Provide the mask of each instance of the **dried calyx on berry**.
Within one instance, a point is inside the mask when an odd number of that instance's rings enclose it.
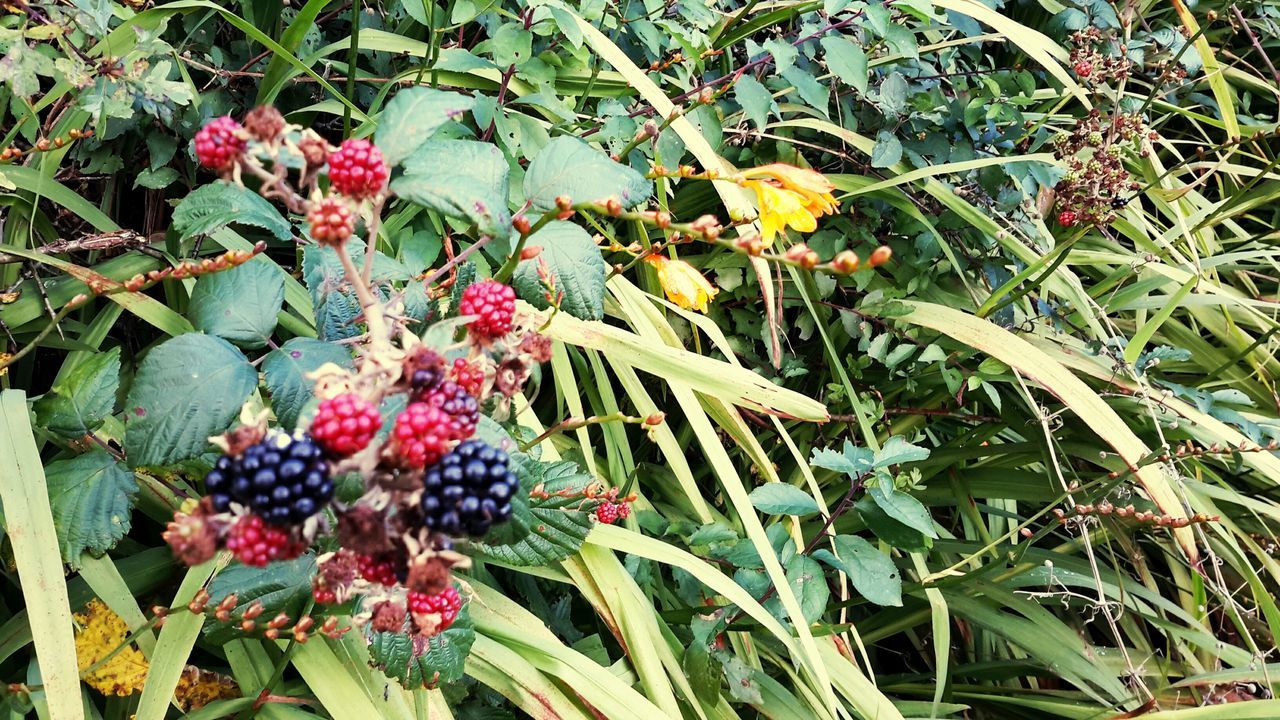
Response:
[[[508,454],[480,440],[471,440],[461,444],[424,473],[421,506],[426,528],[453,536],[479,537],[487,533],[491,525],[508,521],[512,512],[511,500],[519,489],[519,482],[509,468]]]
[[[273,142],[279,139],[286,127],[285,117],[272,105],[262,105],[253,109],[245,116],[244,127],[251,137],[261,142]]]
[[[408,610],[420,633],[427,636],[435,635],[447,629],[454,623],[463,604],[462,599],[456,588],[451,586],[436,594],[429,594],[414,592],[408,592]]]
[[[281,526],[299,525],[324,508],[333,497],[334,487],[322,449],[305,433],[290,434],[271,430],[262,441],[249,447],[239,456],[223,455],[204,480],[215,510],[222,512],[230,511],[236,504],[248,508],[269,524]]]

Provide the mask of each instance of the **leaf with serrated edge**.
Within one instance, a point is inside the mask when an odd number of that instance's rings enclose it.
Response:
[[[174,211],[172,223],[183,239],[198,235],[208,235],[221,228],[234,223],[259,227],[271,232],[277,239],[286,240],[292,236],[292,229],[288,222],[272,204],[257,193],[237,184],[225,182],[216,182],[199,188],[182,200]]]
[[[131,467],[166,465],[198,456],[209,447],[209,437],[225,431],[238,415],[242,404],[257,385],[257,373],[241,353],[223,339],[191,332],[169,340],[150,351],[142,361],[125,404],[126,426],[124,442],[125,453]]]
[[[465,662],[476,634],[465,604],[452,625],[445,630],[429,638],[403,633],[375,633],[370,636],[369,652],[374,663],[389,677],[397,679],[408,689],[460,680],[464,674]]]
[[[475,541],[472,548],[501,562],[515,566],[538,566],[551,564],[577,552],[595,524],[589,513],[581,509],[584,500],[580,497],[556,497],[555,492],[562,490],[579,492],[595,481],[592,477],[582,472],[576,463],[569,461],[545,463],[534,460],[522,454],[512,456],[511,468],[521,480],[521,486],[526,493],[539,484],[552,497],[544,498],[529,498],[530,522],[531,532],[516,542],[504,545],[491,545]]]
[[[542,251],[537,258],[520,261],[511,281],[520,298],[541,310],[550,306],[541,284],[538,269],[543,262],[554,279],[557,288],[565,293],[561,301],[561,309],[573,316],[586,320],[600,320],[603,316],[603,301],[606,271],[599,249],[586,231],[573,223],[562,221],[552,221],[529,238],[526,245],[542,247]]]
[[[79,438],[96,429],[114,409],[121,365],[119,347],[114,347],[107,351],[94,354],[78,365],[53,387],[51,391],[34,404],[35,410],[40,421],[47,429],[69,438]]]
[[[815,552],[812,557],[845,572],[857,591],[866,599],[876,604],[886,606],[901,606],[901,575],[889,557],[863,538],[852,535],[838,535],[833,541],[838,557],[824,549]]]
[[[462,94],[421,87],[412,87],[401,90],[392,98],[379,120],[379,126],[375,137],[377,145],[389,165],[395,166],[411,155],[441,127],[471,109],[475,99]],[[411,0],[405,7],[415,4]]]
[[[289,429],[294,428],[302,410],[311,399],[314,382],[306,375],[328,362],[350,369],[354,366],[350,351],[341,345],[308,338],[292,338],[277,349],[268,354],[263,364],[263,374],[266,386],[271,396],[272,408],[281,425]]]
[[[229,270],[202,276],[197,281],[191,296],[189,314],[193,324],[198,330],[222,337],[244,348],[260,348],[266,346],[277,324],[277,317],[284,303],[284,276],[266,260],[257,260]]]
[[[653,184],[637,171],[614,161],[602,152],[580,140],[569,136],[562,136],[552,140],[540,150],[526,172],[523,186],[526,198],[537,210],[550,210],[556,207],[556,197],[566,195],[575,203],[589,202],[616,197],[624,207],[630,208],[648,199],[653,191]]]
[[[134,475],[105,450],[95,448],[89,452],[70,459],[50,462],[45,469],[51,506],[63,561],[74,568],[78,567],[83,552],[101,555],[115,546],[128,532],[131,526],[131,512],[138,487]]]
[[[508,206],[508,183],[509,165],[499,149],[491,144],[465,140],[433,139],[422,144],[403,164],[405,173],[392,183],[392,190],[401,197],[451,217],[466,219],[476,225],[480,232],[504,241],[511,233],[511,218]]]

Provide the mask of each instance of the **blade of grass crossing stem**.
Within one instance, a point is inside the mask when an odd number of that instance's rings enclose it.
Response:
[[[25,393],[19,389],[0,392],[0,494],[5,511],[6,532],[10,542],[35,645],[35,658],[38,663],[51,716],[60,720],[78,720],[84,717],[70,606],[42,464],[30,423]]]
[[[930,606],[933,635],[932,640],[935,653],[935,689],[932,701],[931,718],[937,718],[940,705],[949,682],[949,661],[951,653],[951,630],[948,606],[942,593],[936,588],[925,588],[925,594]],[[910,553],[911,560],[918,575],[922,579],[930,575],[924,555],[920,553]]]
[[[355,674],[354,670],[346,667],[330,645],[328,639],[321,636],[314,636],[306,643],[295,648],[292,664],[327,711],[335,718],[379,718],[383,716]]]
[[[178,610],[167,617],[159,635],[151,660],[149,673],[145,683],[136,714],[136,720],[160,720],[164,718],[177,685],[205,620],[205,615]],[[222,558],[215,558],[188,570],[172,602],[172,607],[180,608],[190,602],[199,590],[203,588],[215,571]]]
[[[568,356],[565,343],[553,343],[551,362],[552,371],[558,394],[562,397],[568,410],[572,417],[585,418],[586,415],[582,400],[577,390],[578,386],[573,368]],[[583,457],[589,473],[595,477],[599,474],[595,459],[595,453],[591,451],[591,443],[587,426],[575,428],[574,433],[583,452]]]
[[[300,9],[280,38],[280,46],[290,54],[296,53],[306,35],[307,31],[314,27],[314,20],[331,0],[309,0],[306,4]],[[283,86],[289,63],[283,56],[274,53],[260,82],[257,100],[258,105],[272,103]]]
[[[0,169],[0,177],[6,178],[16,184],[20,189],[34,194],[37,199],[42,198],[47,199],[73,213],[101,232],[111,232],[119,229],[118,225],[99,209],[65,186],[33,168],[21,165],[7,165]]]
[[[350,675],[362,685],[365,693],[380,710],[379,717],[389,720],[414,720],[414,713],[410,703],[410,697],[397,682],[390,679],[373,665],[367,643],[359,632],[348,632],[337,640],[330,641],[328,644]]]
[[[1090,388],[1064,367],[1023,339],[989,322],[952,308],[930,303],[902,301],[912,312],[896,319],[938,331],[976,350],[992,356],[1032,378],[1069,407],[1132,468],[1137,466],[1151,453],[1146,446],[1111,408]],[[1162,469],[1154,464],[1137,468],[1136,477],[1162,512],[1176,518],[1185,518],[1185,513],[1177,493]],[[1190,527],[1171,530],[1187,558],[1193,563],[1198,562],[1199,552]]]
[[[564,644],[547,629],[544,622],[518,604],[478,581],[470,581],[477,600],[469,606],[478,632],[499,642],[518,654],[540,671],[565,683],[600,713],[611,720],[650,720],[663,716],[662,711],[648,699],[611,671]]]
[[[576,705],[549,679],[518,653],[505,645],[478,633],[466,662],[466,674],[499,693],[532,717],[554,717],[569,720],[577,718],[592,720],[591,714]],[[432,701],[429,720],[436,720],[437,716],[433,713],[436,705],[445,706],[442,698],[438,703]],[[441,714],[441,718],[452,717]]]
[[[737,513],[743,526],[761,558],[766,572],[784,609],[792,620],[800,641],[801,653],[798,660],[825,699],[830,709],[834,710],[835,702],[834,692],[824,667],[817,659],[817,649],[797,598],[786,580],[784,571],[748,496],[745,484],[723,446],[710,419],[690,386],[680,381],[668,379],[671,390],[701,446],[705,457]],[[662,343],[660,331],[641,314],[637,313],[631,318],[640,336],[653,342]],[[734,366],[722,363],[727,369]],[[685,351],[688,356],[699,357]]]
[[[109,555],[97,558],[87,553],[82,553],[80,561],[80,575],[86,582],[97,597],[125,621],[131,631],[136,631],[148,622],[133,593]],[[152,632],[148,631],[137,636],[136,643],[145,656],[149,658],[154,654],[155,638]]]
[[[1135,332],[1125,349],[1124,356],[1126,363],[1134,364],[1148,343],[1164,322],[1169,318],[1199,281],[1199,276],[1193,276],[1168,298],[1164,306]]]
[[[658,653],[658,645],[663,640],[654,626],[652,633],[644,616],[653,613],[648,603],[644,608],[637,607],[632,603],[624,581],[617,577],[617,573],[598,556],[595,563],[585,554],[585,545],[577,556],[566,560],[563,565],[577,585],[590,584],[596,590],[592,595],[592,603],[619,640],[631,667],[637,675],[644,694],[667,715],[680,715],[679,705]]]

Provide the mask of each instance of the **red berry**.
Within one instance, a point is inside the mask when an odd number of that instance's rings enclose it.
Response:
[[[469,362],[463,358],[456,358],[453,362],[450,374],[451,379],[464,389],[473,397],[479,398],[484,385],[485,375],[483,369]]]
[[[510,286],[491,280],[486,280],[467,286],[459,305],[459,314],[466,316],[477,316],[468,324],[469,332],[483,339],[494,339],[507,334],[511,329],[515,306],[515,292]]]
[[[348,203],[342,197],[330,195],[313,204],[307,215],[310,234],[317,243],[324,246],[339,246],[352,236],[355,229],[355,217]]]
[[[627,503],[619,503],[617,505],[618,515],[620,519],[625,519],[630,516],[631,509],[630,505]]]
[[[412,591],[408,592],[408,606],[411,614],[440,614],[440,620],[435,632],[442,632],[453,624],[463,604],[462,599],[455,587],[450,586],[441,592],[433,595]]]
[[[393,450],[405,466],[420,468],[435,464],[448,452],[453,442],[459,438],[456,420],[441,408],[424,402],[412,402],[397,417],[393,433]]]
[[[1075,64],[1074,68],[1077,75],[1082,78],[1087,78],[1092,74],[1093,66],[1089,61],[1080,61]]]
[[[311,436],[321,448],[331,455],[339,457],[347,457],[365,449],[375,436],[382,423],[381,416],[374,404],[354,394],[348,393],[320,402],[309,432]]]
[[[313,586],[313,597],[316,603],[322,605],[327,605],[336,604],[337,600],[336,593],[331,589],[317,586]]]
[[[225,546],[244,564],[256,567],[264,567],[271,562],[296,558],[303,549],[300,543],[294,540],[288,531],[275,527],[265,525],[259,516],[250,514],[242,517],[230,528]]]
[[[1065,227],[1071,227],[1076,225],[1078,218],[1076,212],[1071,210],[1062,210],[1058,216],[1058,223]]]
[[[386,560],[379,560],[367,555],[359,555],[358,564],[360,576],[368,582],[389,587],[397,584],[397,580],[394,563]]]
[[[621,516],[619,511],[620,505],[606,501],[600,503],[596,509],[596,516],[598,521],[605,524],[612,524],[618,520]]]
[[[348,139],[342,143],[336,151],[329,156],[329,176],[332,187],[340,193],[356,199],[362,199],[376,195],[385,188],[389,174],[389,169],[380,150],[369,141],[364,139]]]
[[[241,124],[229,116],[221,116],[207,123],[195,136],[195,148],[198,161],[203,166],[219,172],[225,172],[231,170],[246,148],[248,142],[239,134],[242,129]]]

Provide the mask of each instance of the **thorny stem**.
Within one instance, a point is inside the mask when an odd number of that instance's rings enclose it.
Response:
[[[363,311],[368,329],[371,349],[378,349],[386,346],[390,341],[383,307],[373,293],[369,284],[364,281],[363,277],[350,257],[346,244],[337,245],[336,251],[348,280],[352,285]],[[366,247],[367,257],[372,256],[373,250]]]
[[[651,417],[639,417],[629,416],[620,411],[608,415],[583,418],[568,418],[551,427],[535,438],[520,445],[520,451],[525,452],[549,438],[562,433],[590,426],[612,422],[619,422],[627,424],[640,424],[649,425],[658,423],[650,423]]]
[[[534,235],[556,217],[556,213],[549,211],[543,214],[535,224],[526,232],[522,232],[511,254],[493,277],[498,282],[507,282],[514,272],[519,262],[528,238]]]

